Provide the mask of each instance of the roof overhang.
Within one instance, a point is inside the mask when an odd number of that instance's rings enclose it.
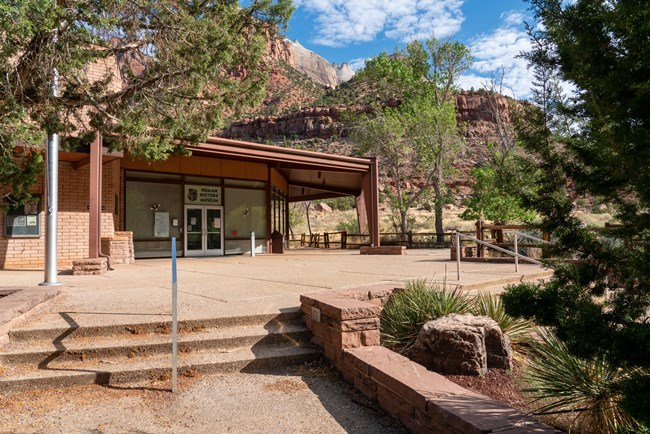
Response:
[[[308,200],[313,200],[350,195],[357,196],[362,193],[364,177],[370,173],[374,164],[374,159],[341,156],[254,143],[214,137],[210,137],[205,143],[191,148],[192,154],[264,163],[280,172],[287,181],[289,186],[288,197],[289,201],[294,202]]]

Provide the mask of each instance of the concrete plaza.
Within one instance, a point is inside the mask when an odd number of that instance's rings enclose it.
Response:
[[[521,263],[517,273],[513,263],[487,263],[465,262],[461,263],[461,281],[456,279],[456,261],[449,261],[449,250],[409,250],[405,256],[365,256],[354,250],[319,250],[293,249],[281,255],[233,256],[206,258],[182,258],[178,259],[179,320],[242,316],[275,313],[285,309],[298,307],[301,294],[358,287],[378,283],[400,283],[414,279],[425,279],[442,284],[446,280],[448,286],[462,285],[468,291],[500,291],[504,285],[524,280],[534,280],[549,276],[551,272],[536,265]],[[40,313],[19,326],[36,329],[68,326],[63,317],[72,318],[80,326],[142,323],[169,320],[171,308],[171,259],[146,259],[127,265],[114,265],[115,270],[101,276],[74,276],[68,271],[62,270],[58,278],[63,283],[59,296],[49,302]],[[1,270],[0,275],[0,287],[17,286],[34,286],[43,280],[43,272],[39,270]]]

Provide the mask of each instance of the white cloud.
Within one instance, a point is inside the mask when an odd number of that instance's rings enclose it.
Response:
[[[504,93],[517,98],[526,98],[530,96],[533,77],[533,71],[529,69],[525,60],[517,57],[521,52],[525,52],[531,50],[531,43],[523,25],[524,15],[517,11],[512,11],[502,15],[503,24],[491,33],[479,36],[470,42],[470,47],[475,60],[473,67],[473,71],[461,78],[461,86],[466,89],[484,87],[491,77],[498,77],[503,67],[503,83],[505,88]]]
[[[361,69],[365,66],[365,62],[369,59],[367,58],[356,58],[348,61],[348,63],[351,69],[356,72]]]
[[[461,8],[465,0],[357,0],[353,1],[343,0],[296,0],[296,5],[315,16],[316,27],[313,42],[325,46],[337,47],[355,43],[372,41],[381,34],[390,39],[407,42],[432,36],[443,38],[450,36],[458,31],[464,19]]]

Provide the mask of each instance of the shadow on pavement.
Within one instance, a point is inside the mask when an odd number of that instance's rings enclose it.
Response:
[[[281,390],[283,382],[282,377],[298,377],[318,399],[323,407],[348,434],[367,434],[371,423],[373,433],[399,434],[408,432],[397,419],[393,418],[375,403],[364,396],[343,380],[336,370],[320,355],[302,360],[298,357],[278,357],[274,361],[262,359],[269,354],[269,348],[298,347],[316,349],[311,342],[311,334],[308,330],[293,334],[290,327],[303,324],[302,313],[293,309],[281,309],[281,313],[263,326],[270,334],[253,346],[252,351],[259,358],[241,369],[241,373],[277,375],[279,380],[274,386]]]

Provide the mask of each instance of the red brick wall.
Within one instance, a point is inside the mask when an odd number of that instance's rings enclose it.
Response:
[[[69,266],[73,260],[86,258],[88,254],[88,241],[89,219],[88,209],[89,201],[89,165],[75,171],[73,163],[61,162],[59,166],[59,204],[58,227],[58,266]],[[46,201],[42,182],[34,187],[34,192],[42,194],[41,218],[41,236],[37,238],[8,238],[4,236],[4,213],[0,213],[0,226],[2,230],[0,234],[0,268],[8,269],[13,268],[42,268],[44,264],[45,238],[45,206]],[[115,229],[115,196],[119,190],[119,162],[114,162],[103,165],[102,220],[102,236],[113,236]]]

